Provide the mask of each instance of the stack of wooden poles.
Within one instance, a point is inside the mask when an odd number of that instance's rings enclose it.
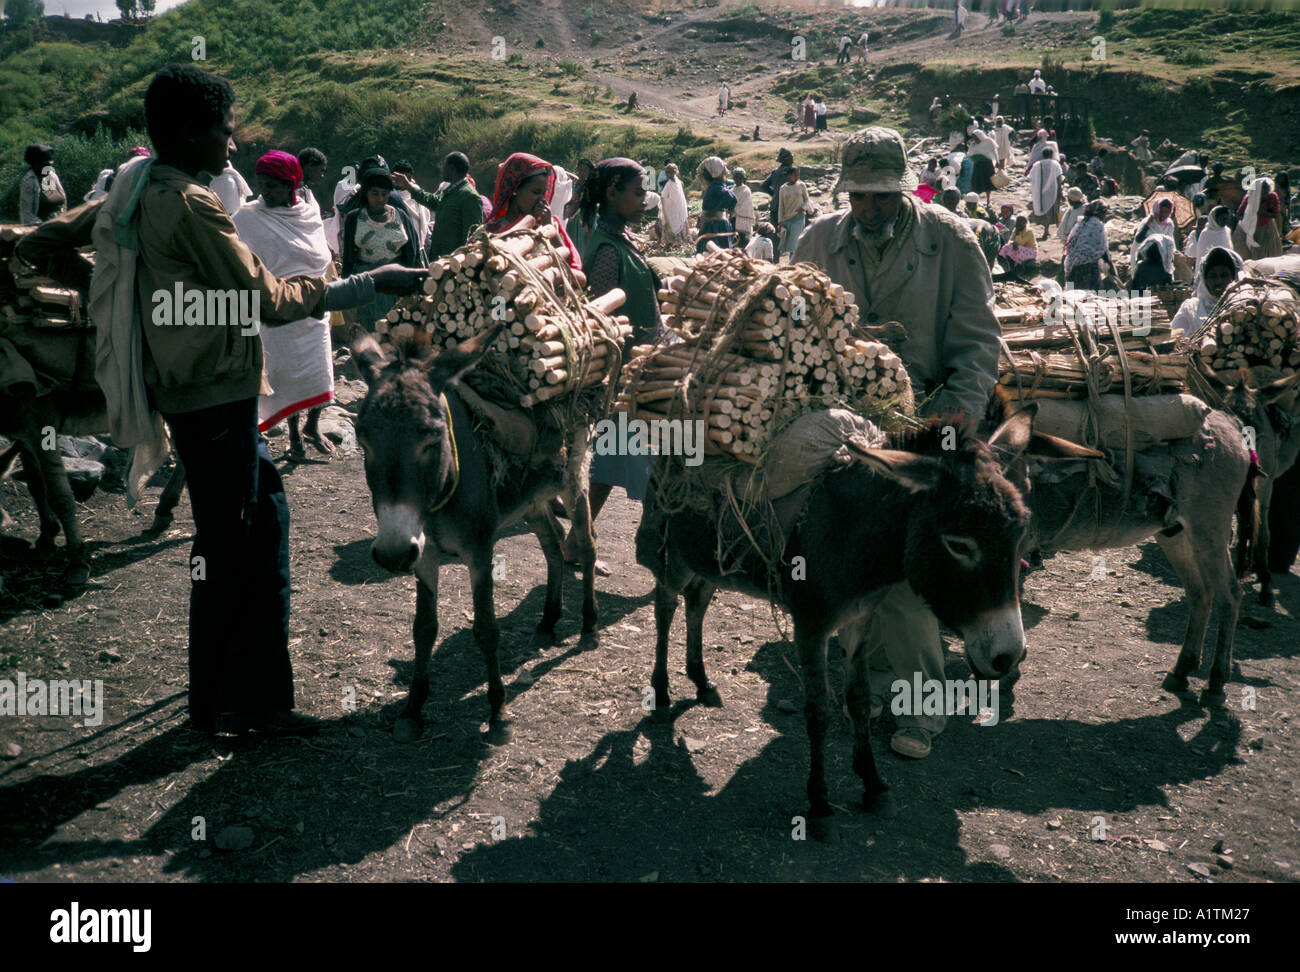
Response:
[[[859,408],[912,407],[911,385],[899,357],[884,344],[869,339],[857,325],[858,311],[852,294],[809,265],[775,265],[716,248],[698,259],[690,273],[664,279],[658,298],[667,336],[657,344],[635,346],[615,408],[634,418],[703,421],[708,431],[707,451],[757,463],[770,436],[787,419],[812,408],[846,404]]]
[[[449,349],[503,322],[506,326],[491,351],[475,371],[495,372],[494,388],[503,389],[511,402],[527,408],[578,391],[606,388],[618,376],[621,346],[632,330],[626,316],[612,316],[627,298],[618,288],[592,300],[584,300],[585,276],[568,265],[569,252],[553,222],[538,226],[530,216],[506,233],[498,235],[480,234],[456,252],[432,262],[423,295],[401,299],[375,327],[380,343],[396,344],[422,330],[438,348]]]

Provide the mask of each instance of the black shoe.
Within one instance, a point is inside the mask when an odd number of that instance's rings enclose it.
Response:
[[[252,732],[285,737],[299,737],[316,735],[322,727],[321,721],[289,710],[266,713],[229,713],[217,716],[215,732],[232,735],[242,735]]]

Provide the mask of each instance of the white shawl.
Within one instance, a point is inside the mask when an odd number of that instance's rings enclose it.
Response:
[[[259,430],[264,431],[292,413],[333,400],[333,366],[328,324],[324,319],[308,317],[285,325],[261,328],[268,380],[273,390],[272,395],[259,397]],[[318,207],[299,200],[293,207],[269,207],[261,197],[241,208],[232,219],[245,245],[278,277],[303,275],[323,277],[332,261]]]
[[[688,213],[688,206],[682,184],[676,176],[665,181],[662,194],[662,210],[666,226],[671,236],[678,236],[684,231]]]
[[[1042,216],[1048,213],[1059,200],[1063,174],[1061,167],[1054,159],[1040,159],[1030,172],[1029,178],[1033,208],[1035,216]]]

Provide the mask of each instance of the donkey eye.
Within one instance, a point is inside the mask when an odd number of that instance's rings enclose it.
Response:
[[[941,536],[941,541],[946,551],[956,560],[964,566],[973,566],[980,560],[980,549],[978,544],[973,538],[957,535],[946,534]]]

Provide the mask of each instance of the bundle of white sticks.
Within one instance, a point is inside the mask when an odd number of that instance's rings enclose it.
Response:
[[[448,349],[503,322],[506,326],[481,366],[498,372],[517,403],[526,408],[578,391],[607,387],[619,374],[619,351],[632,329],[626,316],[612,316],[627,298],[619,288],[591,300],[584,299],[585,276],[568,265],[569,252],[552,221],[540,226],[529,216],[505,234],[480,234],[462,248],[433,262],[423,295],[401,299],[375,327],[380,343],[396,344],[422,330],[436,346]]]
[[[731,455],[752,463],[758,460],[772,431],[788,418],[814,407],[845,403],[861,408],[896,404],[908,412],[912,406],[911,383],[898,356],[884,344],[871,340],[857,326],[858,313],[853,294],[808,265],[779,266],[716,248],[698,260],[690,275],[668,277],[659,293],[661,312],[669,337],[656,345],[635,346],[615,409],[649,420],[670,418],[703,421],[708,431],[707,451]]]

